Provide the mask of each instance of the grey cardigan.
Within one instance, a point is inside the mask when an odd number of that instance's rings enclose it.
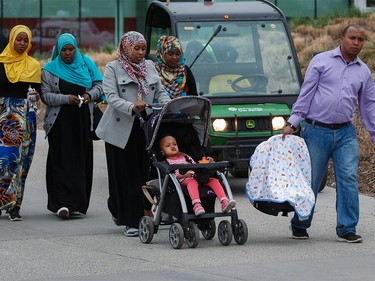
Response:
[[[44,129],[47,137],[49,133],[55,122],[60,110],[61,105],[69,104],[69,95],[65,95],[61,94],[59,87],[59,77],[56,76],[45,70],[42,70],[42,74],[41,97],[43,103],[47,105],[45,114],[44,119]],[[93,130],[93,115],[94,101],[98,99],[103,93],[102,82],[100,81],[95,81],[90,89],[86,89],[86,93],[87,93],[91,96],[91,100],[89,104],[88,103],[91,117],[91,130]]]
[[[118,61],[112,61],[107,64],[104,73],[103,88],[108,104],[107,108],[103,115],[95,132],[99,138],[106,142],[121,148],[125,147],[129,138],[135,117],[133,113],[133,104],[137,101],[138,85],[124,70]],[[155,103],[167,103],[171,99],[165,91],[158,74],[152,61],[146,60],[147,72],[146,80],[149,86],[149,95],[143,96],[143,100],[146,104]],[[146,109],[148,114],[152,113],[152,109]]]

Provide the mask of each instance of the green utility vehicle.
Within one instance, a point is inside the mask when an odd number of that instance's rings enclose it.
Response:
[[[209,99],[212,104],[212,110],[210,134],[210,153],[217,161],[225,160],[230,162],[230,172],[233,176],[240,177],[247,175],[249,160],[257,145],[271,136],[280,133],[283,128],[300,91],[302,77],[296,53],[286,19],[278,7],[266,1],[213,2],[209,1],[199,2],[168,2],[154,1],[149,6],[146,17],[145,34],[148,45],[148,56],[152,58],[155,51],[158,38],[162,35],[172,35],[178,37],[183,47],[187,65],[191,68],[196,80],[199,94]]]

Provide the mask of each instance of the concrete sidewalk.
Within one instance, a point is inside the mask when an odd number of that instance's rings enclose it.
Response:
[[[238,207],[239,217],[247,222],[249,230],[249,240],[245,245],[239,246],[233,241],[229,246],[223,247],[216,237],[209,241],[201,238],[198,248],[190,249],[185,245],[179,250],[172,249],[168,241],[168,227],[162,227],[149,244],[142,244],[138,238],[129,238],[122,235],[123,228],[115,226],[106,207],[107,191],[107,175],[103,142],[95,142],[95,156],[94,183],[90,208],[86,216],[63,221],[46,209],[45,166],[48,145],[44,137],[44,132],[39,131],[36,153],[27,183],[25,198],[21,212],[24,219],[22,222],[11,222],[4,214],[0,218],[0,246],[2,258],[2,265],[0,271],[0,280],[70,280],[177,280],[181,281],[202,280],[260,280],[284,281],[302,280],[306,281],[325,280],[335,281],[356,280],[374,280],[375,268],[375,198],[360,196],[361,216],[357,231],[364,237],[364,242],[359,244],[340,243],[336,241],[335,228],[336,223],[335,202],[335,190],[327,187],[319,195],[313,225],[309,231],[311,239],[298,241],[291,238],[291,234],[288,228],[290,218],[269,216],[258,211],[251,206],[244,192],[245,179],[229,179]]]

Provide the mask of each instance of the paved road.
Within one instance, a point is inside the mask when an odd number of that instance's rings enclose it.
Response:
[[[247,222],[249,229],[249,241],[244,245],[240,246],[234,243],[226,247],[222,246],[216,237],[210,241],[202,239],[197,249],[190,249],[185,245],[179,250],[174,250],[169,246],[167,229],[160,230],[155,236],[151,244],[142,244],[138,238],[128,238],[122,235],[122,228],[115,226],[106,208],[107,180],[103,142],[95,142],[95,160],[94,183],[91,203],[88,214],[84,217],[63,221],[46,210],[45,167],[47,144],[43,137],[44,133],[39,131],[36,153],[28,181],[22,213],[24,220],[20,222],[12,222],[5,216],[0,217],[0,243],[1,255],[0,280],[59,280],[63,281],[108,280],[180,280],[258,280],[287,281],[302,280],[306,281],[327,280],[374,280],[375,270],[375,199],[361,196],[361,220],[357,231],[364,236],[364,242],[360,244],[341,243],[336,241],[335,230],[335,190],[327,187],[319,196],[313,227],[308,231],[312,239],[301,241],[292,240],[288,227],[290,218],[268,216],[254,209],[249,203],[243,191],[245,180],[230,179],[235,198],[238,202],[239,217]]]

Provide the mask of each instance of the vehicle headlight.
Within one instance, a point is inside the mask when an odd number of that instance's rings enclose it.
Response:
[[[212,124],[213,126],[214,131],[218,132],[222,132],[226,131],[226,130],[228,126],[228,124],[226,120],[222,119],[215,119]]]
[[[274,117],[272,120],[272,124],[273,130],[279,130],[283,129],[286,124],[286,122],[284,118],[282,117]]]

